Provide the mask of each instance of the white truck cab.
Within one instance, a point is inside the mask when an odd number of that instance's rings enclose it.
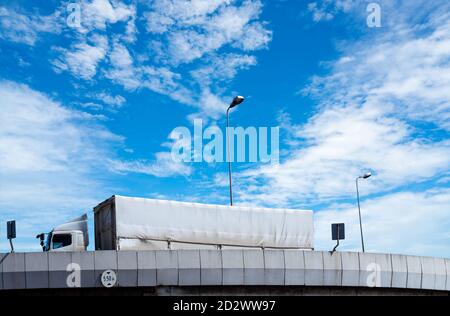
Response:
[[[86,214],[78,218],[57,227],[47,234],[42,233],[35,237],[39,239],[44,252],[69,252],[86,251],[89,244],[87,221],[87,216]]]

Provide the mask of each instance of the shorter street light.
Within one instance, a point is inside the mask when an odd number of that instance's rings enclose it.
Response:
[[[363,235],[362,223],[361,216],[360,204],[359,193],[358,180],[361,179],[367,179],[371,177],[373,175],[369,172],[365,174],[356,178],[356,184],[357,198],[358,210],[359,214],[360,232],[361,236],[362,252],[364,253],[365,251]]]

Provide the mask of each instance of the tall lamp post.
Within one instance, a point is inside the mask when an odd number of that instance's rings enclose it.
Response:
[[[372,176],[372,175],[370,172],[356,178],[356,184],[357,198],[358,210],[359,214],[360,232],[361,236],[362,252],[364,253],[365,251],[363,235],[362,223],[361,216],[360,202],[359,195],[359,190],[358,183],[359,179],[366,179]]]
[[[232,207],[233,205],[232,182],[231,163],[230,154],[230,150],[229,129],[229,114],[230,110],[240,104],[244,101],[244,97],[240,96],[236,96],[233,100],[228,108],[226,112],[226,127],[227,127],[226,131],[227,137],[227,153],[228,163],[229,183],[230,204]]]

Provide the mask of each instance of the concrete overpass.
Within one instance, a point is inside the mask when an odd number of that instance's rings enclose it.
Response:
[[[271,295],[302,295],[315,294],[319,295],[342,294],[350,295],[367,294],[417,294],[448,295],[450,290],[450,259],[399,255],[343,252],[331,252],[287,250],[267,250],[234,249],[232,250],[171,250],[149,251],[105,251],[66,253],[24,253],[0,254],[0,295],[17,294],[122,294],[149,295]],[[101,276],[107,270],[113,270],[116,278],[112,288],[105,288],[101,281]]]

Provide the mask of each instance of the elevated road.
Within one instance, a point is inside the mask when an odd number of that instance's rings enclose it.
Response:
[[[24,253],[0,254],[0,295],[19,292],[32,293],[60,293],[75,291],[95,294],[109,291],[116,293],[167,295],[176,294],[275,294],[299,294],[439,294],[448,295],[450,288],[450,259],[410,256],[391,254],[373,254],[367,253],[304,251],[292,250],[266,250],[235,249],[231,250],[171,250],[149,251],[106,251],[63,253]]]

